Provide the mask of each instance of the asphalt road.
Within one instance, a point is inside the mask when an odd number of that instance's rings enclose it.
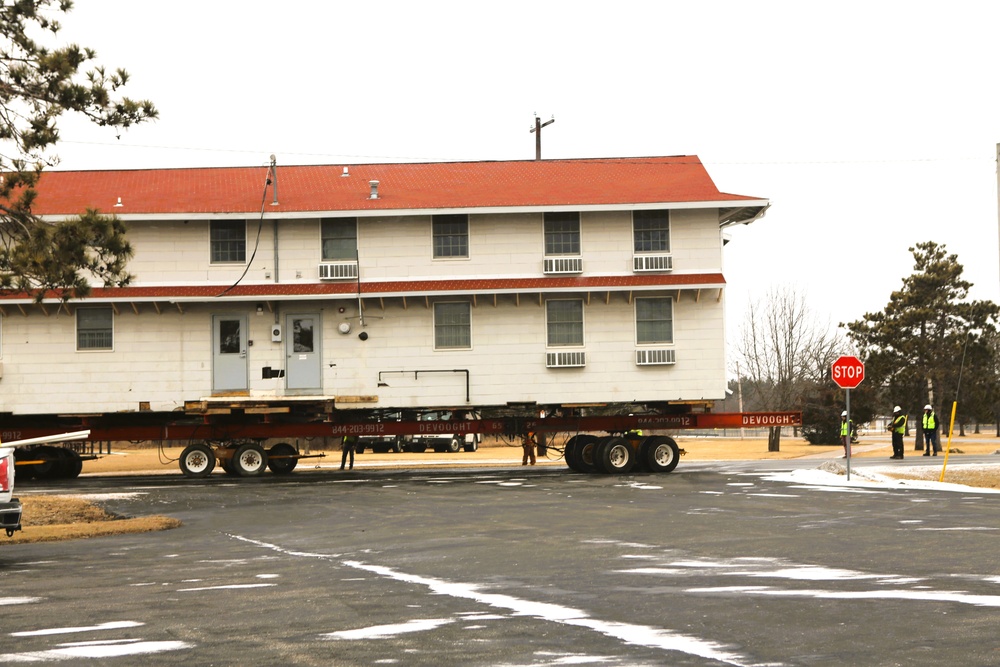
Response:
[[[85,478],[48,490],[100,494],[106,507],[126,515],[165,513],[182,519],[184,527],[163,533],[0,547],[0,664],[38,661],[74,665],[375,665],[1000,665],[1000,563],[997,558],[1000,495],[940,491],[823,489],[766,480],[763,472],[817,464],[781,461],[686,464],[670,475],[585,476],[562,469],[300,472],[281,478],[188,480],[181,477]]]

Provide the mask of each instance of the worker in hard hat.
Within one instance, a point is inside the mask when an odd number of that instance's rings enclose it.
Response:
[[[846,410],[841,413],[840,435],[841,441],[844,448],[844,454],[843,458],[847,458],[850,454],[851,436],[852,426],[848,422],[848,414]]]
[[[522,440],[523,456],[522,461],[522,465],[535,465],[536,463],[536,451],[537,441],[533,432],[528,432]]]
[[[936,457],[941,450],[937,431],[938,423],[937,417],[931,404],[924,405],[924,413],[922,417],[922,428],[924,440],[924,456],[930,456],[933,449],[933,455]]]
[[[891,432],[893,455],[889,458],[902,460],[904,457],[904,446],[903,439],[906,427],[907,417],[898,405],[893,408],[893,413],[889,428]]]

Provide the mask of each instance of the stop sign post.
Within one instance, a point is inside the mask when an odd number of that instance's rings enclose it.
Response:
[[[850,455],[851,449],[850,444],[852,436],[850,413],[850,390],[857,387],[864,380],[864,363],[855,356],[841,356],[831,365],[831,377],[838,386],[845,389],[848,432],[848,440],[845,448],[847,480],[850,481]]]

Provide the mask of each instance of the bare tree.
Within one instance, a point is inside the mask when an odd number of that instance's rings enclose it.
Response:
[[[771,287],[763,298],[750,303],[737,346],[738,374],[742,383],[745,403],[750,409],[768,411],[801,408],[803,397],[807,390],[828,377],[830,365],[842,352],[845,346],[829,324],[821,324],[808,306],[807,297],[792,285]],[[780,428],[772,428],[769,435],[768,451],[778,451],[780,446]]]

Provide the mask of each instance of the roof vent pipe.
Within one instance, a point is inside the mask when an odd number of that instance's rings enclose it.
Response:
[[[374,200],[379,198],[378,189],[379,183],[378,179],[369,181],[370,189],[370,199]]]
[[[349,172],[349,169],[346,165],[343,169],[342,177],[348,177],[350,176]]]

